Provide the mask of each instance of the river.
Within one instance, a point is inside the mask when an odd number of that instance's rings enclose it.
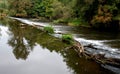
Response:
[[[30,26],[34,24],[37,25],[44,26],[48,25],[48,23],[38,22],[36,20],[36,22],[29,19],[24,19],[18,18],[6,19],[8,18],[1,20],[0,21],[0,48],[1,46],[0,53],[0,61],[1,59],[0,66],[0,74],[89,74],[120,74],[120,69],[118,68],[107,65],[102,65],[96,63],[96,62],[89,60],[84,59],[86,58],[80,58],[77,53],[73,50],[72,49],[68,50],[64,50],[68,45],[62,42],[57,38],[55,37],[60,37],[61,35],[56,33],[59,33],[57,32],[64,33],[68,33],[72,34],[74,38],[85,46],[86,45],[91,44],[96,48],[101,49],[97,51],[96,51],[89,48],[85,49],[92,53],[101,53],[99,52],[107,53],[106,56],[107,57],[111,57],[120,58],[119,51],[120,53],[120,34],[118,33],[113,33],[101,32],[89,29],[77,27],[73,27],[62,25],[54,25],[54,27],[56,34],[52,35],[47,35],[49,34],[44,33],[38,28],[37,28]]]

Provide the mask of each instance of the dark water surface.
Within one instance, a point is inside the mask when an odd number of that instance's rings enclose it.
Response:
[[[84,59],[85,58],[79,58],[78,54],[72,49],[68,50],[64,50],[68,45],[62,42],[58,39],[50,35],[44,33],[40,30],[35,28],[28,25],[26,25],[18,21],[14,20],[6,19],[2,19],[4,20],[0,20],[0,74],[115,74],[119,74],[119,73],[118,69],[114,68],[111,69],[115,70],[113,71],[111,70],[108,70],[109,67],[106,66],[103,67],[93,61]],[[61,29],[63,30],[67,28],[69,32],[74,33],[76,39],[79,39],[85,44],[85,41],[90,42],[91,39],[94,39],[93,42],[97,42],[95,43],[98,44],[100,43],[95,40],[114,40],[112,41],[104,42],[104,43],[109,45],[114,48],[119,49],[119,40],[120,36],[119,34],[111,35],[108,38],[107,32],[105,35],[101,33],[99,34],[94,32],[86,31],[83,29],[82,31],[78,31],[74,28],[73,27],[73,31],[69,31],[69,28],[67,27],[62,27]],[[55,28],[57,32],[60,31],[60,26],[56,26]],[[78,37],[83,37],[81,39]],[[115,46],[114,43],[117,43]],[[114,71],[115,71],[118,71],[116,73]],[[90,40],[88,40],[86,39],[90,39]],[[106,67],[108,68],[106,69],[105,67]],[[91,35],[92,33],[92,37]]]

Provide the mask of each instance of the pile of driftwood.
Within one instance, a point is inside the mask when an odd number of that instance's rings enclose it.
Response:
[[[113,66],[120,68],[120,59],[114,58],[110,57],[112,58],[106,58],[104,54],[92,54],[86,51],[87,50],[83,48],[86,48],[84,47],[95,48],[90,45],[86,46],[81,45],[80,42],[76,41],[75,41],[73,45],[74,46],[71,46],[65,49],[70,49],[71,48],[75,49],[75,51],[80,55],[78,56],[82,56],[93,60],[100,64],[104,64],[105,66],[105,64]]]

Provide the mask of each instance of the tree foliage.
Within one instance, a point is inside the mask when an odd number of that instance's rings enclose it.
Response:
[[[12,16],[27,17],[42,17],[46,18],[50,20],[64,19],[68,19],[68,23],[70,18],[70,20],[78,19],[89,23],[90,25],[95,26],[99,26],[101,23],[104,26],[108,26],[114,23],[120,25],[119,20],[120,22],[120,0],[33,0],[8,0],[9,2],[9,9]]]

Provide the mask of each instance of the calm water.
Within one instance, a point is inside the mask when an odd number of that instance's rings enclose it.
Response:
[[[24,23],[22,23],[15,20],[5,19],[0,21],[1,22],[0,27],[0,68],[0,74],[89,74],[114,74],[112,70],[113,70],[117,72],[115,73],[119,74],[119,72],[116,68],[112,68],[108,66],[102,67],[102,66],[97,64],[93,61],[84,59],[85,58],[79,58],[78,54],[72,49],[68,50],[64,50],[68,45],[63,43],[58,39],[54,37],[44,33],[40,30],[35,28],[28,25],[20,25]],[[87,33],[88,35],[86,38],[90,39],[93,37],[89,36],[90,33],[83,31],[83,33]],[[75,34],[76,38],[80,36],[80,35],[79,31],[78,34]],[[114,47],[118,48],[118,50],[119,43],[118,41],[118,46],[111,46],[112,47]],[[58,26],[56,27],[57,30],[55,31],[61,31],[61,30],[57,28]],[[119,39],[119,36],[117,36],[116,39]],[[105,39],[103,36],[99,37]],[[81,37],[85,37],[85,36],[82,35]],[[61,29],[63,30],[65,27]],[[113,39],[112,37],[109,39]],[[109,69],[113,69],[111,70],[107,70]],[[105,44],[109,44],[109,42],[108,43]],[[60,29],[60,26],[59,27]],[[110,44],[111,45],[111,42]],[[108,68],[105,68],[106,67]]]

